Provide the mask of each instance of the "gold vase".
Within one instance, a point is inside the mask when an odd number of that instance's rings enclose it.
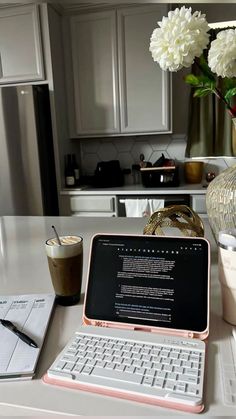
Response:
[[[234,165],[228,168],[218,175],[208,186],[206,194],[206,203],[207,211],[209,222],[213,232],[216,242],[218,239],[219,231],[231,228],[229,229],[236,228],[236,163]],[[236,118],[233,119],[232,136],[232,145],[235,156],[236,154]]]

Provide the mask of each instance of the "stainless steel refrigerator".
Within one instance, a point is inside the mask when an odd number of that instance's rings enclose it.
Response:
[[[21,86],[0,87],[0,215],[59,215],[54,152],[48,85],[23,85]]]

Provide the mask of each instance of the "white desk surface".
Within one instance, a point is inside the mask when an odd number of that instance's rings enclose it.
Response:
[[[43,375],[81,322],[83,300],[79,305],[68,307],[56,307],[39,360],[35,378],[31,381],[11,382],[0,383],[0,415],[24,416],[63,415],[104,416],[155,416],[186,415],[186,413],[154,406],[114,398],[76,390],[61,388],[44,384],[41,379]],[[0,222],[0,289],[1,295],[53,291],[51,284],[44,247],[45,240],[52,236],[51,224],[54,224],[60,234],[81,234],[84,239],[84,273],[82,291],[84,293],[87,270],[88,250],[92,235],[97,232],[136,233],[142,234],[143,227],[146,223],[146,219],[112,218],[47,217],[1,217]],[[219,361],[219,344],[232,330],[221,318],[220,290],[217,276],[217,250],[211,235],[209,226],[206,226],[206,236],[212,243],[211,317],[207,372],[205,410],[202,414],[212,416],[236,416],[236,406],[228,406],[224,404]]]

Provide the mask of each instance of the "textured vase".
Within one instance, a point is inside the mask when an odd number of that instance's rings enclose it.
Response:
[[[210,225],[214,234],[216,240],[218,240],[218,235],[219,231],[224,230],[230,228],[236,228],[236,165],[233,165],[225,170],[214,179],[209,185],[207,189],[206,198],[206,204],[208,217]]]

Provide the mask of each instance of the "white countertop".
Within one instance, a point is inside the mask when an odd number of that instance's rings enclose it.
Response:
[[[83,305],[82,301],[77,305],[70,307],[57,307],[54,311],[45,342],[38,364],[37,373],[34,379],[30,381],[0,383],[0,415],[28,416],[58,415],[131,416],[154,416],[187,415],[177,411],[163,408],[76,390],[71,390],[47,385],[42,382],[41,378],[81,322]],[[84,295],[88,261],[88,251],[92,235],[98,232],[135,233],[142,234],[143,228],[147,220],[142,218],[91,218],[87,219],[75,217],[3,217],[0,220],[0,284],[1,294],[17,294],[39,292],[51,292],[52,288],[44,246],[45,240],[52,235],[51,225],[55,225],[60,234],[78,234],[84,237],[84,263],[82,293]],[[231,332],[231,327],[221,319],[221,311],[220,296],[217,269],[217,249],[208,225],[206,224],[206,235],[212,243],[212,262],[211,271],[212,275],[211,292],[211,318],[208,354],[205,411],[201,414],[212,416],[236,416],[236,407],[224,405],[218,358],[220,342],[227,338]]]
[[[120,187],[106,188],[94,188],[86,186],[80,188],[70,189],[62,189],[60,193],[62,195],[138,195],[163,195],[194,194],[206,194],[206,188],[201,184],[183,184],[177,187],[172,187],[164,188],[166,187],[156,188],[147,188],[140,184],[141,185],[128,185]]]

